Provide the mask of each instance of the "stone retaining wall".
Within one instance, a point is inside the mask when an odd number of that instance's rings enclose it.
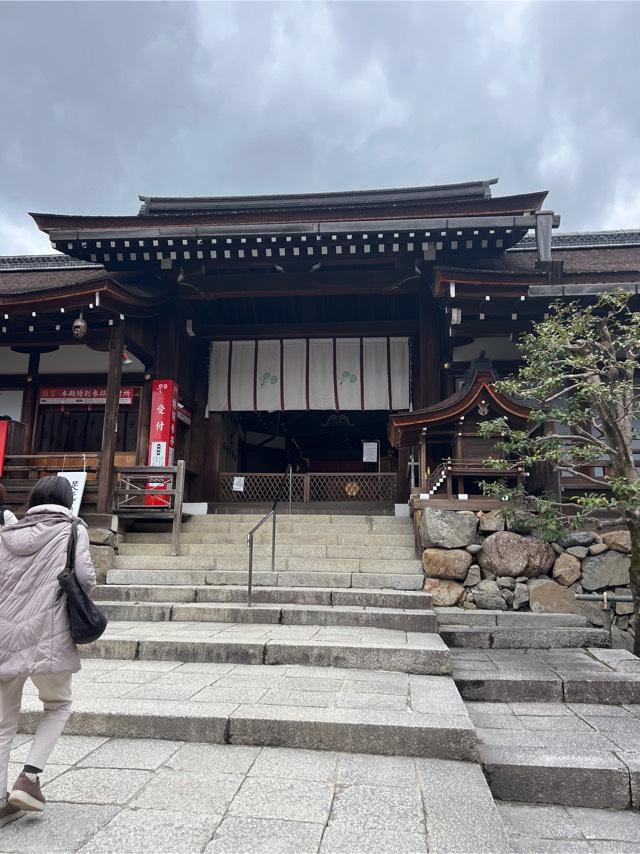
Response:
[[[431,593],[437,606],[458,606],[466,609],[523,610],[585,614],[593,626],[603,625],[600,603],[581,602],[575,599],[575,593],[605,592],[629,593],[630,536],[628,531],[614,531],[600,535],[589,531],[568,531],[561,542],[548,543],[531,535],[523,518],[515,521],[507,531],[502,511],[487,512],[453,511],[427,508],[423,512],[420,524],[420,538],[423,549],[422,562],[426,576],[425,589]],[[615,645],[633,649],[632,618],[633,604],[617,602],[613,619],[613,638]]]
[[[113,569],[115,565],[115,561],[117,542],[117,536],[115,532],[107,528],[89,527],[88,530],[91,556],[96,570],[97,580],[99,584],[105,583],[108,571]]]

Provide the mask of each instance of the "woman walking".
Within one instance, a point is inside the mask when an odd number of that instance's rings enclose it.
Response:
[[[30,495],[28,512],[19,523],[1,529],[0,546],[0,827],[20,817],[24,811],[41,811],[45,808],[39,777],[71,713],[72,697],[71,690],[72,674],[80,669],[80,659],[70,632],[66,599],[58,581],[58,575],[64,570],[74,517],[70,509],[73,502],[72,487],[66,479],[52,475],[37,482]],[[27,761],[10,794],[6,795],[9,758],[13,740],[16,735],[24,685],[28,678],[35,684],[45,712],[33,739]],[[95,588],[95,569],[91,560],[87,529],[83,522],[78,521],[75,557],[76,578],[88,594]]]

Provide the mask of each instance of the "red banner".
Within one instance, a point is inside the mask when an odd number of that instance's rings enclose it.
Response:
[[[107,387],[75,387],[71,388],[41,388],[39,401],[41,405],[80,405],[87,404],[106,405]],[[134,388],[120,388],[120,404],[131,404],[134,397]]]
[[[9,421],[5,420],[0,420],[0,476],[2,478],[4,462],[4,458],[6,451]]]
[[[175,456],[176,425],[178,405],[178,384],[171,380],[154,380],[152,386],[151,413],[149,443],[149,466],[160,467],[173,465]],[[149,505],[170,505],[169,497],[153,496],[147,496],[145,503]],[[166,480],[158,478],[148,484],[150,488],[166,489]]]

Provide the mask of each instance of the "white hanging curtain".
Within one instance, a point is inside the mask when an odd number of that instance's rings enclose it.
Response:
[[[405,337],[378,337],[374,338],[325,338],[215,342],[211,343],[208,411],[391,410],[409,409],[409,339]]]

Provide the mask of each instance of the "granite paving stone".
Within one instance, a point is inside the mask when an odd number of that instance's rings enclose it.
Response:
[[[223,774],[212,771],[181,771],[164,769],[153,777],[149,783],[129,805],[135,809],[161,809],[169,811],[224,814],[239,788],[244,778],[241,774]]]
[[[363,854],[370,852],[374,854],[402,854],[428,852],[424,827],[420,826],[408,829],[402,828],[390,828],[370,827],[350,824],[330,822],[323,835],[319,854]]]
[[[229,815],[268,819],[281,819],[291,821],[321,822],[326,823],[332,807],[334,788],[332,783],[264,777],[247,777],[229,808]]]
[[[574,808],[568,807],[567,811],[586,839],[601,840],[611,840],[637,843],[640,851],[640,813],[632,811],[609,813],[601,809]]]
[[[143,739],[110,739],[78,763],[80,767],[155,770],[170,760],[173,755],[182,747],[181,742],[147,738]]]
[[[118,807],[105,805],[69,803],[50,803],[43,815],[31,814],[0,829],[0,847],[3,852],[21,852],[21,854],[52,854],[52,852],[75,852],[91,839],[118,811]]]
[[[81,804],[106,804],[123,805],[133,797],[151,780],[153,775],[148,771],[108,768],[73,768],[42,787],[47,801],[67,802]]]
[[[415,762],[407,757],[393,757],[371,756],[360,754],[353,755],[341,755],[338,760],[336,780],[339,785],[378,785],[386,787],[414,787],[416,780]]]
[[[409,832],[424,827],[424,816],[421,799],[416,787],[386,787],[371,785],[352,785],[343,789],[339,788],[336,792],[331,814],[331,824],[363,827],[369,830],[385,831],[392,825],[396,824]]]
[[[217,829],[212,840],[205,849],[205,854],[273,854],[314,854],[318,851],[325,827],[323,823],[231,816],[227,816]]]
[[[135,809],[124,809],[119,813],[81,849],[82,854],[113,854],[117,852],[162,852],[166,854],[191,854],[195,851],[200,851],[209,840],[222,819],[222,815],[169,812],[157,810]]]
[[[256,747],[233,745],[220,745],[196,743],[182,744],[166,763],[167,767],[179,771],[201,771],[216,774],[246,774],[252,766],[263,748]]]
[[[275,778],[294,779],[321,782],[331,782],[336,779],[336,768],[339,757],[338,753],[309,750],[293,750],[285,748],[273,748],[265,747],[261,752],[249,771],[250,776]]]

